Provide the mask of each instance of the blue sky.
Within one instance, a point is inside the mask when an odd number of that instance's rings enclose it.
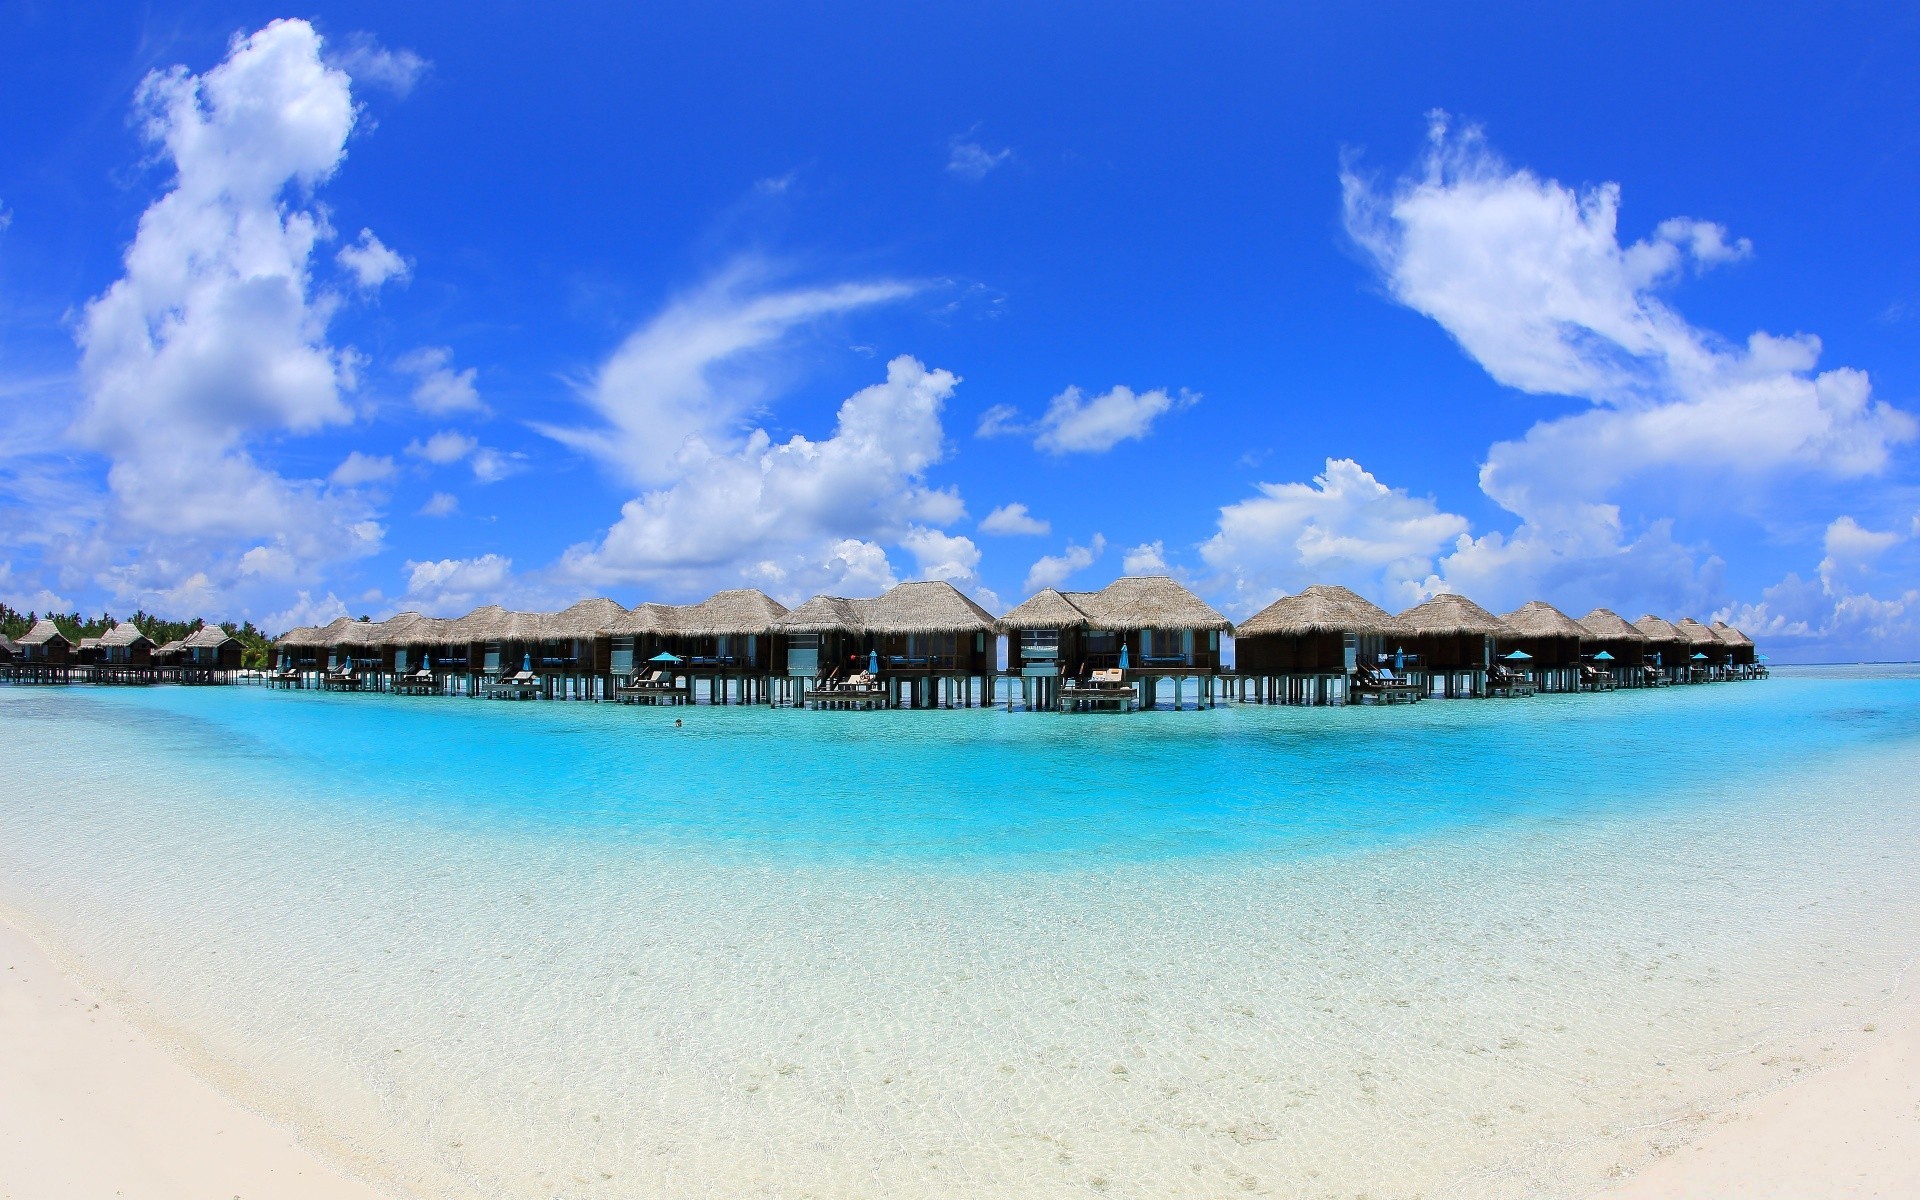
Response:
[[[1123,571],[1169,571],[1237,617],[1312,581],[1346,582],[1393,609],[1453,589],[1503,612],[1527,600],[1734,619],[1783,659],[1920,655],[1920,240],[1911,203],[1920,181],[1920,14],[1901,8],[1481,7],[1470,17],[1410,6],[1378,10],[972,5],[903,14],[882,6],[582,8],[211,4],[11,5],[0,18],[0,598],[12,604],[248,617],[274,628],[360,613],[688,598],[747,583],[789,601],[939,576],[1004,609],[1045,583],[1094,588]]]

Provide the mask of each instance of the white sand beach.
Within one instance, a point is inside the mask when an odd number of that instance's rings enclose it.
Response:
[[[300,1143],[292,1131],[250,1111],[219,1091],[57,965],[44,948],[19,928],[0,924],[0,1200],[137,1196],[154,1200],[271,1197],[283,1200],[378,1200],[386,1194],[330,1165]],[[1597,1193],[1596,1200],[1663,1200],[1670,1197],[1887,1199],[1920,1195],[1920,1003],[1909,989],[1876,1018],[1861,1056],[1703,1121],[1693,1137],[1627,1181]]]
[[[241,1106],[193,1071],[57,965],[38,943],[14,925],[0,921],[0,1200],[87,1200],[133,1196],[147,1200],[379,1200],[385,1194],[335,1169],[299,1143],[293,1132]]]

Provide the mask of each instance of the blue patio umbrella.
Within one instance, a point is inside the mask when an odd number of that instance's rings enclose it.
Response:
[[[1602,650],[1593,656],[1596,661],[1613,661],[1614,658],[1609,651]]]
[[[869,656],[868,673],[874,675],[878,675],[879,665],[877,650],[870,650]]]
[[[1393,660],[1396,674],[1403,670],[1404,666],[1404,651],[1402,647],[1396,647]]]
[[[1120,650],[1118,663],[1119,669],[1126,670],[1129,666],[1129,653],[1128,646],[1123,642]]]
[[[1758,661],[1765,662],[1770,661],[1769,656],[1765,655],[1758,655]]]
[[[531,671],[531,666],[530,653],[523,655],[523,671]]]
[[[422,664],[421,668],[423,672],[431,673],[432,669],[431,655],[423,655]]]
[[[1503,657],[1507,660],[1529,660],[1533,657],[1523,650],[1515,649]]]
[[[1707,656],[1702,653],[1696,653],[1691,656],[1693,661],[1703,661],[1707,660]]]
[[[669,652],[663,652],[649,659],[650,662],[669,664],[678,664],[681,660],[679,657]]]

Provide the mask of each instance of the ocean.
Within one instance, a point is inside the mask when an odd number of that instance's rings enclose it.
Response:
[[[860,1196],[1582,1196],[1698,1128],[1717,1108],[1848,1055],[1920,944],[1920,671],[1899,668],[1797,668],[1751,683],[1416,706],[1058,715],[991,710],[828,713],[271,692],[256,688],[0,688],[0,905],[198,1068],[353,1169],[421,1197]]]

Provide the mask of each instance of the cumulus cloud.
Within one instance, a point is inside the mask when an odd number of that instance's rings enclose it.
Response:
[[[1051,399],[1048,408],[1037,421],[1027,422],[1015,406],[1000,403],[982,413],[976,428],[976,437],[1032,436],[1034,447],[1050,454],[1101,453],[1111,450],[1122,441],[1144,439],[1160,416],[1195,405],[1202,397],[1185,389],[1172,394],[1161,388],[1139,393],[1119,384],[1104,393],[1089,397],[1076,386],[1070,386]]]
[[[398,470],[392,458],[387,456],[371,456],[356,450],[351,452],[330,475],[330,481],[336,485],[350,487],[391,481],[397,476]]]
[[[1140,575],[1161,575],[1169,573],[1170,569],[1165,557],[1165,549],[1163,540],[1156,540],[1132,547],[1124,552],[1122,562],[1122,573],[1127,576]]]
[[[457,497],[448,492],[434,492],[417,514],[429,517],[448,517],[458,512],[459,504]]]
[[[449,465],[461,461],[479,448],[478,440],[457,430],[444,430],[431,435],[425,441],[413,440],[406,448],[406,453],[436,465]]]
[[[1090,566],[1103,555],[1107,540],[1096,532],[1085,545],[1069,542],[1061,554],[1043,556],[1032,565],[1023,584],[1023,590],[1030,593],[1049,587],[1059,587],[1073,575]]]
[[[407,561],[408,581],[400,606],[426,615],[460,616],[483,604],[501,602],[512,580],[512,559],[490,553],[474,558]]]
[[[1050,522],[1032,516],[1026,503],[1011,503],[996,508],[980,521],[979,528],[984,533],[1008,536],[1026,535],[1043,536],[1051,532]]]
[[[1199,547],[1202,560],[1219,574],[1232,608],[1249,613],[1282,594],[1296,592],[1315,582],[1343,583],[1390,606],[1419,598],[1438,556],[1469,532],[1467,518],[1441,510],[1433,499],[1388,486],[1351,459],[1327,459],[1324,471],[1308,483],[1261,483],[1256,495],[1221,508],[1216,532]]]
[[[68,569],[84,569],[122,598],[180,596],[193,578],[232,579],[239,552],[264,540],[293,547],[307,563],[319,564],[379,549],[377,515],[359,490],[283,477],[254,458],[257,438],[312,433],[353,419],[343,395],[354,383],[355,354],[329,344],[325,331],[340,299],[311,286],[312,253],[330,231],[310,196],[338,170],[357,115],[347,75],[321,59],[321,39],[305,21],[283,20],[232,41],[226,60],[199,76],[180,66],[148,75],[138,89],[136,110],[142,132],[174,172],[165,192],[143,212],[120,278],[86,306],[77,325],[82,399],[69,436],[108,459],[108,510],[87,538],[62,548]]]
[[[406,282],[412,269],[406,259],[382,243],[372,230],[363,228],[357,240],[342,247],[337,253],[336,258],[340,265],[352,274],[359,287],[365,291],[372,291],[389,281]]]
[[[278,634],[301,626],[321,626],[348,614],[343,602],[330,591],[317,599],[307,589],[296,592],[294,601],[286,608],[268,615],[261,623],[262,628]]]
[[[338,53],[329,55],[329,61],[354,79],[381,87],[403,98],[408,95],[431,64],[411,49],[388,50],[384,48],[369,34],[357,32],[348,35]]]
[[[933,534],[966,514],[958,493],[929,486],[926,472],[945,456],[941,415],[959,380],[903,355],[888,363],[885,381],[862,389],[841,404],[832,435],[818,441],[799,434],[777,444],[764,430],[716,446],[693,436],[673,458],[674,481],[625,503],[620,518],[598,543],[572,547],[563,560],[562,573],[595,586],[631,583],[682,593],[748,582],[788,599],[838,587],[862,586],[895,578],[884,547],[916,545],[924,563],[951,566],[961,558],[978,563],[970,541]]]
[[[475,387],[476,369],[456,370],[452,365],[452,352],[449,347],[420,347],[396,361],[396,368],[416,379],[411,398],[420,411],[435,415],[468,412],[485,415],[488,410]]]
[[[1686,274],[1746,258],[1752,246],[1711,222],[1690,218],[1665,219],[1644,239],[1623,243],[1617,231],[1622,192],[1614,183],[1578,190],[1502,162],[1476,128],[1456,132],[1436,113],[1426,153],[1412,173],[1384,189],[1349,168],[1342,173],[1346,227],[1397,301],[1436,320],[1495,380],[1521,391],[1581,398],[1590,408],[1534,424],[1524,436],[1491,446],[1479,475],[1482,491],[1522,520],[1518,530],[1474,540],[1439,566],[1445,578],[1474,573],[1532,584],[1633,567],[1671,572],[1663,588],[1693,590],[1714,573],[1711,558],[1678,545],[1657,517],[1622,512],[1637,483],[1653,478],[1668,488],[1741,492],[1763,505],[1783,477],[1871,478],[1885,471],[1894,448],[1920,435],[1914,416],[1873,398],[1866,374],[1847,368],[1816,371],[1821,344],[1813,335],[1754,333],[1738,344],[1689,324],[1662,296]]]
[[[581,399],[602,421],[593,427],[536,426],[542,433],[599,460],[623,480],[643,486],[662,484],[679,474],[678,458],[739,439],[743,420],[769,398],[779,374],[774,356],[795,331],[832,316],[902,298],[914,290],[909,284],[887,281],[849,283],[809,289],[766,290],[753,266],[738,266],[674,303],[628,336],[582,391]]]

